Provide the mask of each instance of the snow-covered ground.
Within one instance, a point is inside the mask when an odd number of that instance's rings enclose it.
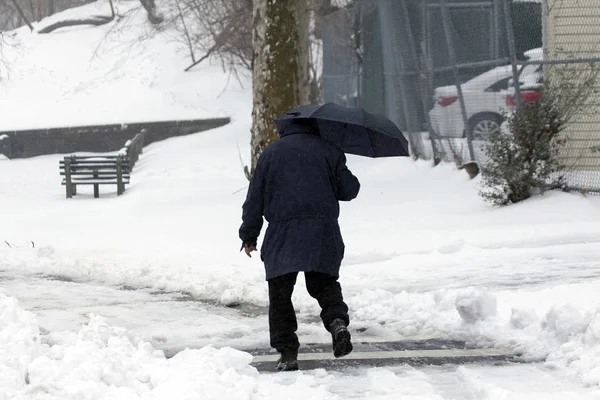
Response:
[[[18,31],[22,44],[10,78],[1,83],[2,128],[126,121],[130,119],[230,115],[233,123],[212,131],[150,144],[138,162],[124,196],[117,197],[114,189],[101,188],[101,198],[95,199],[86,187],[75,198],[67,200],[58,173],[59,155],[0,161],[0,240],[0,278],[0,399],[280,399],[342,399],[599,399],[600,391],[600,198],[554,192],[505,209],[492,208],[477,196],[478,184],[451,165],[432,166],[407,159],[370,159],[348,156],[349,166],[362,182],[362,191],[357,200],[342,206],[341,226],[346,243],[346,256],[340,279],[350,308],[353,337],[362,341],[434,337],[465,340],[484,346],[513,348],[537,363],[497,367],[480,365],[415,368],[404,366],[327,371],[323,369],[285,374],[259,374],[250,364],[252,357],[239,349],[268,346],[266,282],[259,258],[240,254],[237,233],[247,184],[239,157],[248,158],[251,99],[250,86],[231,81],[218,65],[201,65],[190,75],[182,73],[175,42],[160,34],[151,40],[164,43],[130,55],[125,61],[108,50],[95,61],[74,56],[103,37],[103,28],[80,27],[42,37]],[[299,334],[302,343],[330,341],[318,318],[318,305],[306,292],[301,278],[293,297],[300,321]],[[187,347],[191,348],[167,360],[160,349]],[[76,10],[81,12],[107,6],[104,1]],[[148,30],[143,13],[131,20]],[[20,92],[27,87],[39,94],[33,99]],[[49,59],[54,49],[62,56]]]

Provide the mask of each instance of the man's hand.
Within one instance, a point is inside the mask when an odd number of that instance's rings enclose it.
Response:
[[[251,254],[252,252],[257,250],[255,245],[251,245],[245,244],[243,246],[245,252],[247,256],[251,258],[252,257]]]

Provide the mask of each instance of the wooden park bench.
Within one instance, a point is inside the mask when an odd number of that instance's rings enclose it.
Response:
[[[99,185],[117,185],[117,195],[122,195],[125,190],[125,185],[130,183],[130,174],[135,164],[143,150],[145,134],[145,130],[141,130],[132,140],[128,140],[123,148],[119,150],[116,155],[100,156],[79,156],[73,155],[64,157],[60,162],[60,175],[63,176],[62,184],[66,186],[66,197],[71,198],[77,194],[77,186],[82,185],[94,185],[94,197],[99,198]]]
[[[125,190],[125,185],[130,183],[130,167],[128,158],[124,155],[108,156],[77,156],[73,155],[64,157],[60,162],[60,175],[64,177],[62,183],[66,188],[66,197],[71,198],[77,194],[77,186],[82,185],[93,185],[95,198],[99,198],[99,185],[117,185],[117,195],[122,195]]]

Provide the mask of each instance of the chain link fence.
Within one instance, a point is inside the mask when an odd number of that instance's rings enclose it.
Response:
[[[595,0],[362,0],[329,16],[323,32],[323,78],[324,100],[346,105],[363,107],[372,112],[385,114],[397,124],[409,139],[412,157],[457,163],[458,167],[486,163],[484,147],[491,133],[503,129],[503,116],[522,104],[539,100],[545,73],[552,68],[563,68],[564,85],[578,85],[574,77],[582,74],[569,74],[569,68],[578,71],[600,64],[600,3]],[[600,192],[600,97],[596,90],[572,119],[565,133],[569,139],[562,156],[568,168],[567,180],[570,189]]]

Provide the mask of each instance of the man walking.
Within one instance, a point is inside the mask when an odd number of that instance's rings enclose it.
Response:
[[[343,357],[352,351],[351,336],[347,328],[349,323],[348,308],[343,299],[341,287],[338,281],[339,271],[345,248],[338,223],[339,211],[339,201],[350,201],[356,197],[360,189],[360,181],[347,169],[345,156],[341,149],[320,137],[315,120],[303,119],[293,121],[280,132],[281,138],[266,149],[261,155],[250,183],[243,209],[242,223],[239,232],[245,252],[249,257],[256,248],[264,217],[269,223],[261,250],[261,258],[264,263],[269,292],[269,314],[270,344],[281,354],[277,367],[280,371],[297,370],[298,341],[296,316],[291,299],[298,272],[303,271],[308,293],[317,300],[322,310],[320,315],[325,328],[332,334],[333,353],[335,357]]]

